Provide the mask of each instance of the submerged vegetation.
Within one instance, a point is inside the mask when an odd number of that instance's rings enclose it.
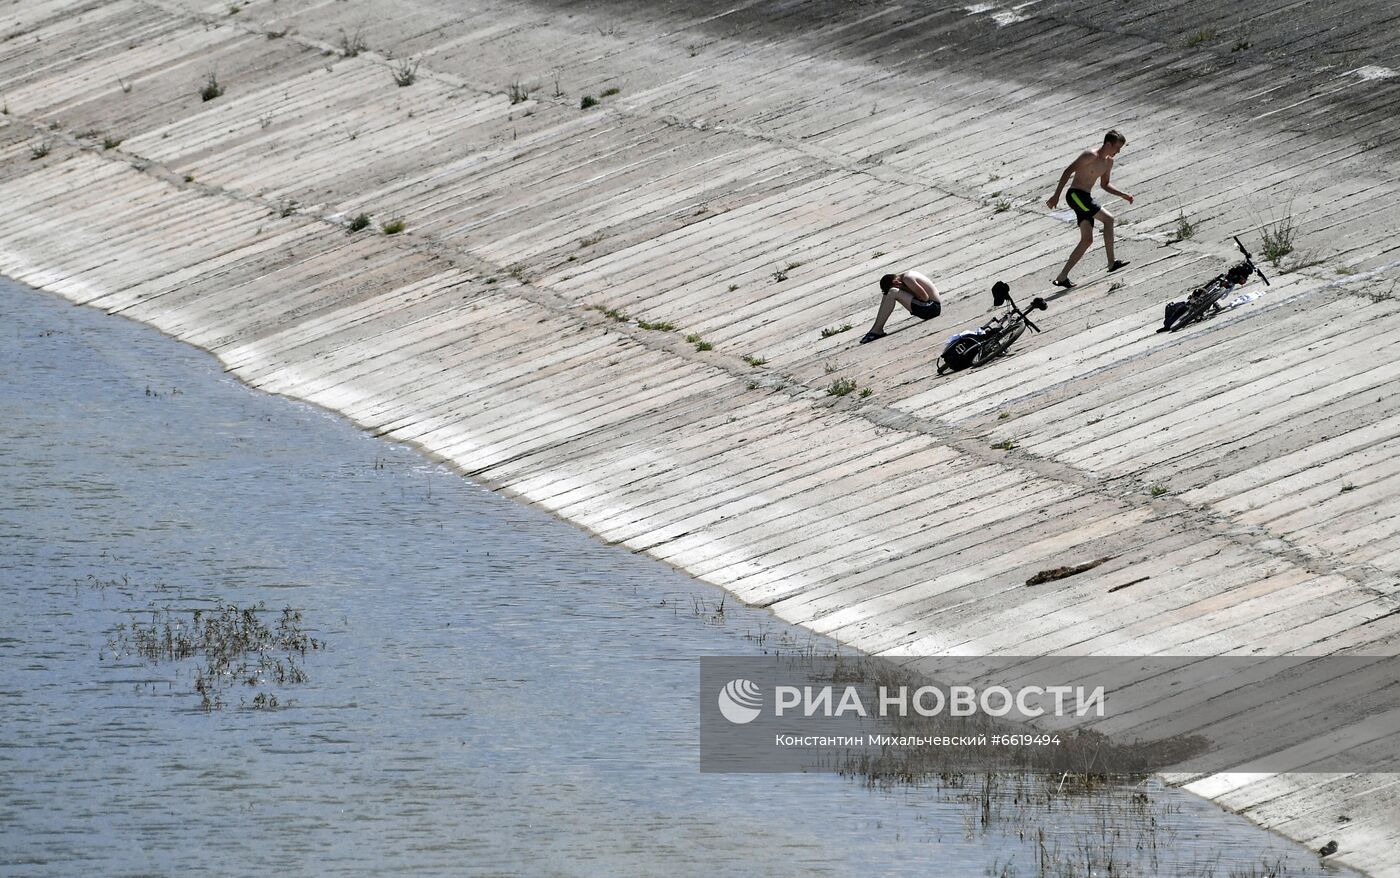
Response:
[[[193,664],[193,692],[200,697],[200,708],[206,711],[223,709],[233,697],[229,690],[242,686],[254,690],[250,699],[239,698],[240,704],[257,709],[273,709],[284,704],[273,687],[287,687],[307,681],[304,665],[307,654],[324,649],[325,643],[307,633],[301,611],[286,606],[272,623],[264,603],[249,605],[218,603],[211,609],[176,609],[164,607],[132,612],[130,621],[118,624],[110,633],[101,657],[118,662],[133,657],[152,665]],[[128,579],[104,581],[90,576],[85,584],[92,589],[114,585],[129,587]]]

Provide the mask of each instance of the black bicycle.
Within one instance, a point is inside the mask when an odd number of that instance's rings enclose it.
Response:
[[[1021,336],[1027,328],[1040,332],[1039,327],[1014,303],[1007,283],[997,281],[992,288],[994,305],[1006,309],[978,329],[959,333],[948,340],[937,364],[937,371],[940,375],[982,365],[1004,354]],[[1030,310],[1046,310],[1048,306],[1044,299],[1037,297],[1031,303]]]
[[[1194,323],[1214,317],[1223,310],[1220,302],[1228,294],[1248,281],[1251,275],[1258,274],[1266,286],[1270,285],[1269,280],[1254,262],[1251,256],[1238,237],[1233,237],[1245,259],[1190,293],[1186,301],[1168,303],[1165,308],[1164,325],[1157,332],[1174,332]]]

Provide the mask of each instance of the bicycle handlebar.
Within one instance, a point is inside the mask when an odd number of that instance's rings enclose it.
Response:
[[[1037,332],[1041,331],[1033,322],[1015,303],[1009,293],[1005,294],[1006,301],[1012,311],[1018,315],[1027,326]]]
[[[1271,286],[1267,277],[1255,263],[1251,255],[1241,242],[1238,236],[1233,236],[1237,246],[1249,264],[1254,273],[1257,273],[1267,286]]]

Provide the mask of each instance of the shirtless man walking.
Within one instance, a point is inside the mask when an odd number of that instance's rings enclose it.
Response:
[[[1093,201],[1090,190],[1096,181],[1101,182],[1103,190],[1133,203],[1133,196],[1112,186],[1109,180],[1114,158],[1126,144],[1124,136],[1116,130],[1109,130],[1101,146],[1081,153],[1063,172],[1054,194],[1046,202],[1050,209],[1055,209],[1063,190],[1072,177],[1073,182],[1068,191],[1066,201],[1074,212],[1081,236],[1080,240],[1053,284],[1068,290],[1076,286],[1067,276],[1092,244],[1093,236],[1093,222],[1096,217],[1102,222],[1104,244],[1110,273],[1130,264],[1125,260],[1115,260],[1114,255],[1114,216]]]

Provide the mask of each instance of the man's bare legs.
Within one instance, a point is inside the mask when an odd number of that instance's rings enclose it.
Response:
[[[1079,226],[1081,234],[1080,242],[1072,252],[1059,276],[1054,280],[1054,284],[1064,286],[1068,283],[1068,275],[1092,244],[1093,236],[1093,218],[1080,222]],[[1102,221],[1104,246],[1109,272],[1114,271],[1128,264],[1127,262],[1119,262],[1114,257],[1114,236],[1115,218],[1107,210],[1099,209],[1094,218]]]
[[[1068,275],[1091,245],[1093,238],[1093,219],[1087,219],[1079,223],[1081,238],[1079,243],[1071,253],[1063,269],[1054,281],[1055,285],[1063,285],[1068,282]],[[1107,229],[1105,235],[1112,234]]]
[[[896,303],[901,304],[908,310],[912,311],[913,294],[897,288],[892,288],[883,295],[875,321],[867,335],[883,335],[886,322],[892,314]]]
[[[1100,209],[1096,217],[1103,222],[1103,237],[1108,266],[1110,271],[1114,269],[1114,217],[1106,210]]]

